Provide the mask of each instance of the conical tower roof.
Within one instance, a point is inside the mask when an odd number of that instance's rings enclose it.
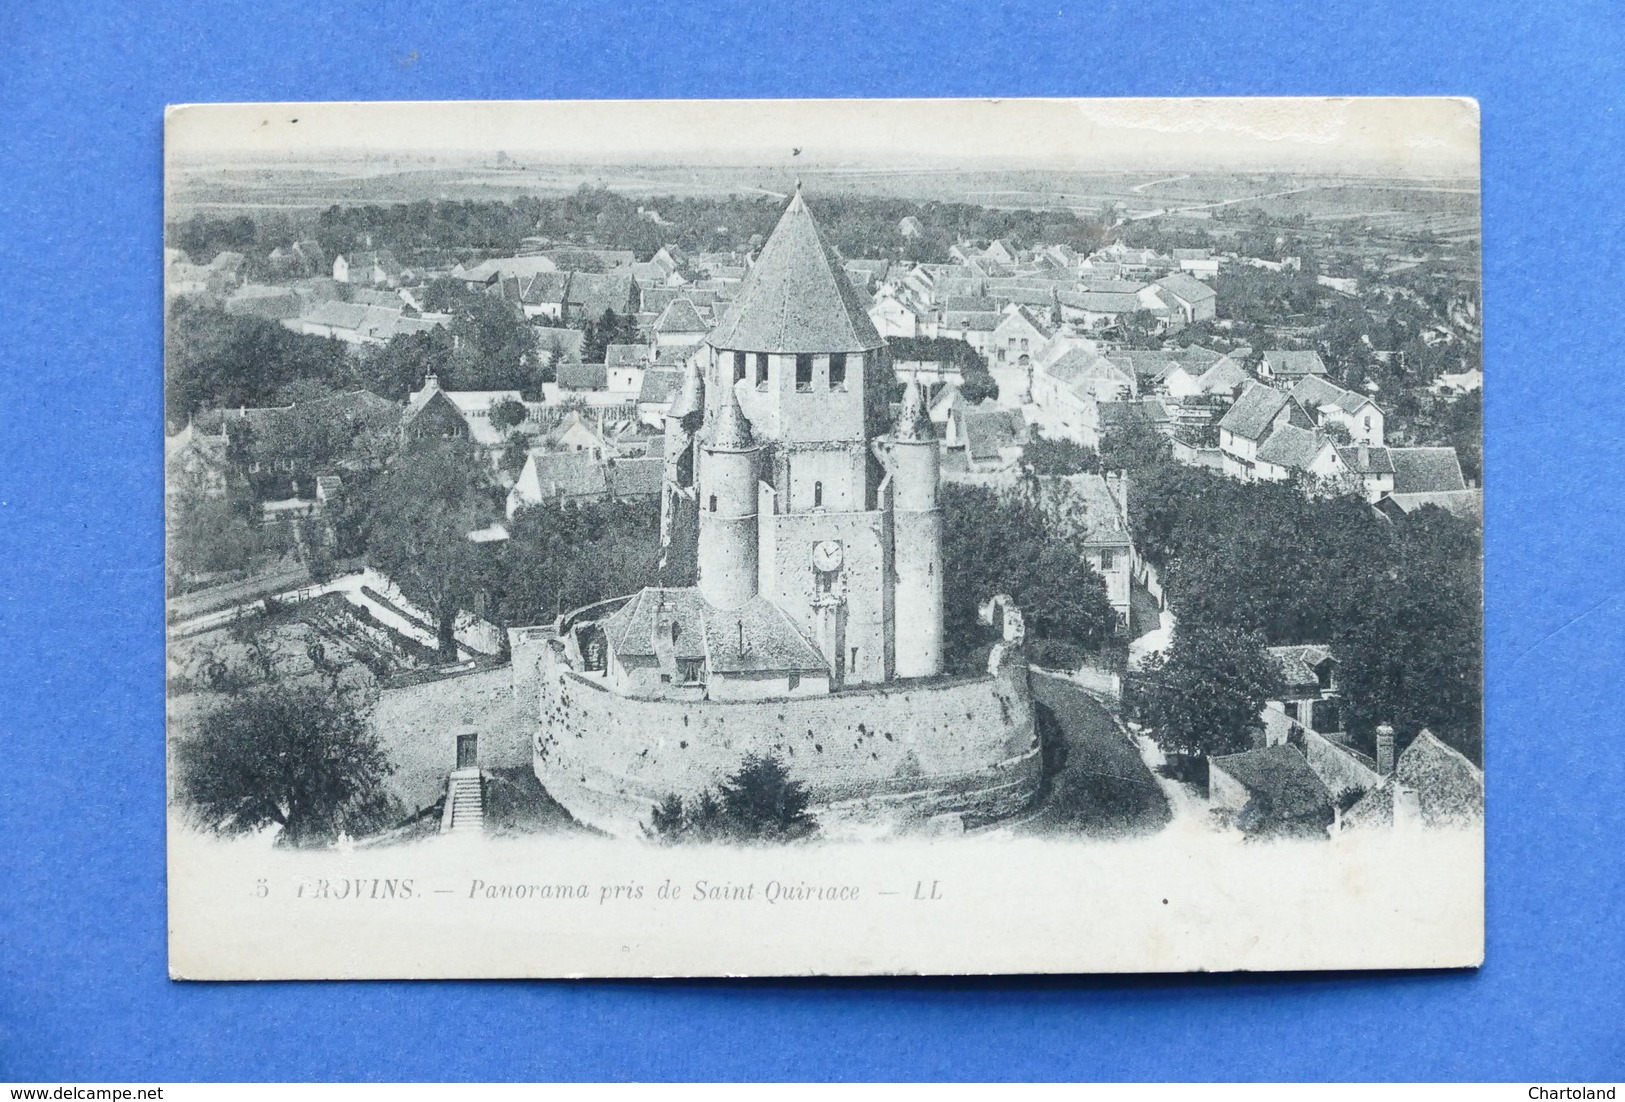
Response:
[[[667,415],[680,420],[694,414],[704,412],[704,382],[697,362],[690,358],[685,371],[681,389],[669,408]]]
[[[903,441],[935,441],[935,432],[917,379],[911,378],[906,387],[904,397],[893,427],[893,438]]]
[[[739,404],[736,390],[728,387],[726,400],[711,423],[707,432],[705,445],[708,449],[730,451],[744,451],[755,447],[755,438],[749,422]]]
[[[884,344],[847,276],[838,256],[825,242],[803,200],[799,187],[726,313],[706,341],[714,348],[750,352],[804,353],[858,352],[878,348]]]

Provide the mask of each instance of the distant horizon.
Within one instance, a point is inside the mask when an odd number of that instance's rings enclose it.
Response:
[[[1306,173],[1385,177],[1478,179],[1478,105],[1468,100],[1433,98],[1299,99],[662,101],[584,101],[316,104],[215,104],[172,107],[166,118],[166,153],[182,163],[230,159],[298,161],[410,158],[484,159],[502,154],[529,166],[645,166],[819,173],[858,172],[1019,171],[1105,174],[1165,169],[1201,173]]]

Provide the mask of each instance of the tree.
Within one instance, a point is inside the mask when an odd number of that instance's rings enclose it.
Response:
[[[321,688],[275,682],[238,693],[199,720],[195,733],[180,743],[176,751],[181,794],[205,829],[227,834],[246,833],[278,825],[278,845],[314,846],[332,843],[341,831],[359,835],[386,825],[394,809],[383,782],[395,769],[368,726],[366,715],[349,697]]]
[[[1280,668],[1265,650],[1262,635],[1230,628],[1189,628],[1181,624],[1168,650],[1151,658],[1130,685],[1130,703],[1165,752],[1189,755],[1212,756],[1244,751],[1252,747],[1252,734],[1265,701],[1279,696],[1282,691]]]
[[[960,388],[961,393],[967,403],[974,405],[988,399],[997,399],[999,392],[998,384],[986,369],[963,372]]]
[[[397,583],[405,594],[435,615],[438,646],[447,661],[456,661],[455,619],[460,610],[471,605],[480,587],[482,558],[467,535],[485,524],[492,506],[486,496],[481,456],[464,440],[437,440],[405,452],[379,481],[374,492],[376,504],[369,518],[368,558]]]
[[[1170,440],[1145,420],[1136,419],[1125,422],[1121,427],[1108,430],[1101,439],[1100,465],[1107,470],[1128,472],[1132,476],[1138,476],[1159,465],[1167,462],[1171,454]]]
[[[1095,473],[1101,468],[1100,457],[1096,452],[1069,439],[1054,440],[1043,436],[1037,436],[1026,445],[1022,457],[1023,464],[1033,475],[1048,476],[1061,476],[1082,473]]]
[[[524,423],[530,414],[523,402],[510,398],[505,398],[491,406],[489,413],[490,422],[498,429],[504,431],[515,428]]]
[[[978,662],[977,640],[983,636],[977,617],[980,605],[1000,592],[1009,595],[1022,611],[1029,636],[1096,651],[1116,639],[1120,623],[1099,575],[1047,521],[1034,491],[1028,486],[1006,493],[985,487],[948,484],[942,488],[944,543],[944,614],[949,666],[967,670]]]
[[[786,842],[806,838],[816,831],[816,824],[807,811],[811,799],[803,786],[791,777],[787,768],[779,757],[750,754],[744,759],[739,769],[720,785],[720,799],[707,791],[687,804],[677,795],[668,796],[651,814],[651,834],[667,842]]]

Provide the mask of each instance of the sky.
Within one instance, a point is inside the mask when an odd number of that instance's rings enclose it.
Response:
[[[587,101],[194,105],[171,107],[165,124],[169,153],[187,158],[225,155],[318,158],[325,154],[496,154],[563,163],[626,163],[764,165],[789,164],[792,149],[802,150],[797,164],[866,168],[985,167],[1096,170],[1157,168],[1250,171],[1313,169],[1425,176],[1478,175],[1479,115],[1477,103],[1461,98],[1375,98],[1275,99],[640,101]]]

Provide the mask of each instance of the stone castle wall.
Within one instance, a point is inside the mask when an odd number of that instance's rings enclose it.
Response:
[[[643,700],[613,695],[597,678],[571,670],[554,644],[536,636],[515,651],[515,692],[540,704],[540,721],[533,739],[534,771],[545,788],[580,821],[619,836],[639,836],[652,808],[670,794],[692,799],[735,772],[748,754],[776,755],[813,797],[813,810],[822,819],[889,820],[894,824],[953,813],[979,820],[1007,816],[1027,805],[1038,791],[1041,765],[1025,666],[1014,663],[993,676],[939,683],[899,683],[823,696],[746,702]]]

